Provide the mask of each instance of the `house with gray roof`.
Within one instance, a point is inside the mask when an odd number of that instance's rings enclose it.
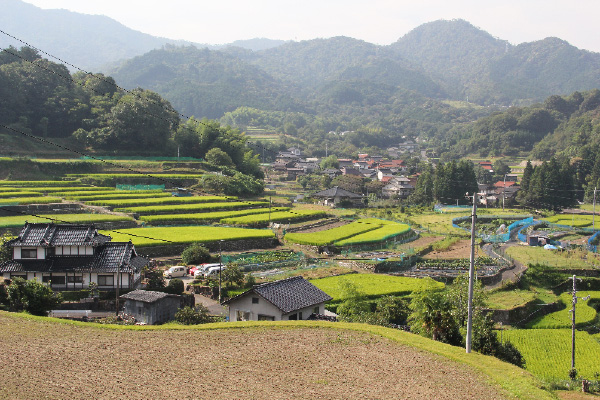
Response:
[[[348,202],[355,206],[361,206],[362,204],[363,196],[343,189],[336,186],[335,187],[318,192],[312,195],[313,198],[318,199],[320,204],[324,205],[335,206],[342,202]]]
[[[165,323],[174,319],[175,315],[182,305],[182,300],[181,296],[155,291],[136,290],[118,297],[124,301],[124,306],[123,310],[125,314],[133,316],[137,322],[142,322],[149,325],[160,324]]]
[[[251,289],[222,303],[229,306],[229,321],[239,321],[262,320],[274,321],[285,320],[306,320],[313,314],[321,315],[325,313],[324,303],[333,298],[300,276],[290,278],[255,286]]]
[[[149,259],[138,255],[132,242],[111,242],[111,237],[99,233],[93,225],[57,224],[51,223],[26,223],[17,237],[4,244],[11,249],[12,259],[0,265],[0,276],[6,279],[20,277],[27,280],[34,279],[51,285],[53,290],[77,290],[88,288],[90,283],[96,283],[99,289],[135,288],[140,280],[142,268],[150,263]]]

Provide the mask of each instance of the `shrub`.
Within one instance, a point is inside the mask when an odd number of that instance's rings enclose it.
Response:
[[[25,280],[21,278],[15,278],[7,289],[8,300],[12,311],[26,311],[34,315],[46,316],[50,310],[62,303],[62,297],[59,293],[54,293],[49,286],[34,280]]]
[[[212,317],[208,313],[208,309],[204,305],[200,304],[193,308],[187,306],[179,310],[175,315],[175,320],[179,323],[185,325],[192,325],[201,324],[205,323],[212,322]]]
[[[169,280],[169,283],[166,288],[165,292],[172,294],[181,295],[184,291],[184,284],[182,280],[177,278],[176,278]]]
[[[187,265],[196,264],[200,264],[205,263],[210,261],[211,256],[208,250],[203,244],[199,243],[195,243],[186,248],[182,253],[182,259],[183,263]]]

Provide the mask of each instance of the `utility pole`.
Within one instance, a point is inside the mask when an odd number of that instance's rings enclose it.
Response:
[[[574,274],[572,278],[573,282],[572,304],[573,308],[569,311],[572,312],[572,346],[571,367],[571,371],[575,371],[575,332],[576,334],[575,326],[576,306],[578,299],[586,301],[591,297],[589,295],[585,297],[581,298],[577,298],[576,281],[576,277]]]
[[[594,188],[593,205],[593,230],[595,233],[595,213],[596,195],[597,187]]]
[[[475,236],[476,212],[478,198],[478,194],[474,192],[473,197],[472,224],[471,225],[471,245],[470,260],[469,277],[468,310],[467,332],[466,343],[466,353],[471,353],[472,331],[473,307],[473,298],[474,278],[475,270],[474,266],[475,262]]]
[[[502,204],[502,208],[504,212],[505,202],[505,196],[506,180],[506,174],[504,174],[503,192]]]
[[[222,244],[223,240],[219,240],[219,303],[221,303],[222,299],[222,271],[223,267],[222,260]]]

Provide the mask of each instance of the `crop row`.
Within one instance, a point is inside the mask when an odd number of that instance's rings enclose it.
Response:
[[[2,217],[0,220],[0,228],[7,228],[22,227],[26,222],[35,223],[47,223],[51,222],[62,223],[72,223],[81,224],[101,222],[111,222],[132,220],[129,217],[106,214],[43,214],[45,215],[33,216],[18,216]]]
[[[147,206],[160,205],[181,204],[200,203],[230,200],[230,197],[218,196],[204,196],[182,197],[169,196],[167,197],[150,198],[128,199],[101,200],[89,201],[88,204],[97,206],[120,207],[118,208]]]
[[[146,215],[140,217],[139,219],[150,224],[159,225],[183,223],[189,224],[198,223],[205,223],[215,221],[219,221],[225,218],[248,215],[255,214],[261,214],[269,212],[268,208],[256,208],[254,209],[247,209],[235,211],[224,211],[199,213],[179,214]],[[285,211],[290,208],[285,207],[280,208],[273,208],[272,211]]]
[[[269,221],[274,222],[294,222],[321,218],[327,215],[324,211],[312,210],[277,211],[269,213],[267,208],[267,213],[263,213],[243,216],[224,218],[219,222],[226,224],[256,226],[262,226],[268,224]]]
[[[71,187],[63,191],[58,191],[52,192],[56,195],[65,196],[92,196],[99,195],[122,194],[138,194],[161,193],[165,193],[165,191],[161,189],[151,190],[120,190],[113,188],[109,188],[98,190],[89,190],[88,188],[84,188],[84,190],[71,190]],[[172,193],[167,193],[170,195]]]
[[[86,186],[60,187],[55,186],[51,187],[42,187],[44,186],[36,187],[38,186],[26,188],[29,190],[47,193],[59,193],[63,194],[79,192],[87,192],[91,193],[111,191],[116,190],[112,187]]]
[[[261,207],[268,206],[269,202],[259,201],[240,201],[238,202],[215,202],[191,204],[182,204],[166,205],[120,208],[115,209],[116,211],[136,213],[139,214],[162,214],[201,212],[224,210],[230,210],[246,208]]]
[[[26,197],[10,198],[0,199],[0,205],[22,205],[39,204],[43,204],[58,203],[62,202],[62,198],[54,197],[50,197],[40,196],[38,197]]]
[[[160,246],[169,245],[185,245],[195,243],[208,243],[222,240],[227,241],[231,241],[240,240],[274,238],[274,234],[271,230],[265,229],[254,229],[202,226],[193,226],[189,227],[155,227],[143,228],[121,229],[117,232],[106,231],[101,233],[110,235],[114,241],[127,241],[131,240],[135,246],[140,247]]]
[[[571,329],[518,329],[502,331],[502,340],[509,340],[521,353],[524,357],[526,362],[526,370],[543,379],[552,380],[567,380],[569,371],[571,367]],[[597,358],[600,353],[600,343],[586,332],[576,331],[576,341],[577,345],[575,350],[576,368],[579,376],[589,379],[594,379],[594,375],[600,373],[600,365]]]
[[[572,313],[568,310],[572,310],[572,294],[567,292],[560,295],[560,301],[566,306],[564,309],[545,315],[534,320],[528,324],[528,328],[541,329],[553,329],[568,328],[572,326]],[[597,311],[589,303],[600,302],[600,292],[596,291],[579,291],[577,297],[591,296],[590,300],[586,301],[579,300],[576,306],[576,326],[581,327],[588,325],[594,321],[597,315]]]
[[[70,181],[18,181],[0,180],[0,186],[6,186],[25,187],[38,186],[42,187],[55,186],[73,186],[78,184],[78,182]]]

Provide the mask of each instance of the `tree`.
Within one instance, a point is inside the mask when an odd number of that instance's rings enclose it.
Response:
[[[410,304],[411,313],[408,320],[412,332],[428,337],[434,340],[458,346],[462,344],[462,336],[460,332],[459,325],[453,315],[451,303],[446,295],[440,291],[422,291],[414,296]]]
[[[10,307],[12,311],[26,311],[34,315],[46,316],[50,310],[55,308],[62,303],[62,296],[58,293],[54,293],[48,285],[41,283],[36,280],[25,280],[21,278],[14,278],[12,282],[7,289],[7,293]]]
[[[230,264],[223,269],[222,274],[222,279],[226,286],[242,286],[244,283],[244,275],[240,268],[236,265]]]
[[[234,165],[232,160],[230,156],[219,148],[212,148],[205,154],[205,159],[209,164],[218,166],[233,167]]]
[[[158,267],[154,266],[145,266],[142,270],[142,274],[147,283],[146,284],[146,288],[149,290],[160,290],[166,287],[166,282],[164,276],[162,272]]]
[[[7,234],[3,234],[0,238],[0,265],[12,259],[12,253],[11,248],[7,246],[8,241],[9,241],[13,238]]]
[[[183,293],[185,289],[185,286],[182,280],[178,278],[175,278],[170,280],[165,290],[167,293],[179,295]]]
[[[338,158],[334,155],[330,155],[322,160],[320,164],[320,168],[323,170],[328,169],[335,169],[339,168],[339,163]]]
[[[204,245],[200,243],[195,243],[185,249],[182,253],[182,261],[185,265],[200,264],[209,262],[211,257],[210,253]]]
[[[340,296],[343,301],[337,308],[337,313],[340,319],[346,321],[361,321],[365,319],[366,314],[370,313],[370,307],[365,301],[365,295],[357,289],[356,285],[344,279],[339,282],[341,294]]]

